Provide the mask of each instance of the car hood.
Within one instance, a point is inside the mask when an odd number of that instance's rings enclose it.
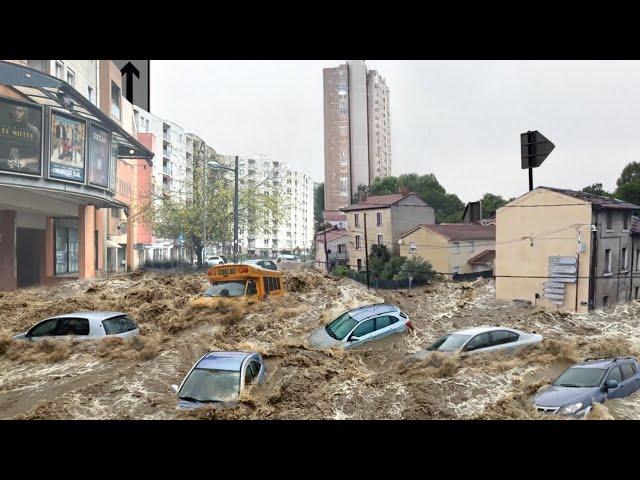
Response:
[[[326,331],[324,326],[323,326],[313,331],[309,338],[309,343],[317,348],[328,348],[334,346],[342,345],[342,342],[331,337]]]
[[[539,393],[534,397],[534,403],[539,406],[560,408],[561,407],[579,402],[587,404],[591,404],[591,399],[597,391],[597,387],[572,387],[550,386]]]
[[[211,406],[214,408],[232,408],[237,406],[237,401],[225,402],[201,402],[185,400],[179,399],[177,408],[180,410],[190,410],[200,408],[207,406]]]

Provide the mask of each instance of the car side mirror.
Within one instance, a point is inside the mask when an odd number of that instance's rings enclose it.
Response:
[[[605,392],[607,390],[614,389],[618,387],[618,382],[615,380],[609,380],[605,383],[604,388]]]
[[[349,341],[353,342],[361,340],[360,339],[360,337],[353,335],[349,338]]]
[[[178,392],[178,385],[174,384],[173,384],[170,386],[173,391],[177,394]]]
[[[472,351],[477,349],[479,347],[475,346],[466,346],[464,349],[464,351]]]

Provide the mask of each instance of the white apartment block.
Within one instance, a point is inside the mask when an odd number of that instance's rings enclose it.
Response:
[[[310,254],[314,239],[314,198],[313,181],[308,175],[293,169],[281,162],[272,160],[269,155],[239,156],[239,167],[240,189],[251,188],[252,181],[262,191],[273,192],[278,189],[283,199],[281,206],[285,209],[284,218],[279,222],[273,222],[270,227],[260,231],[240,228],[239,233],[240,252],[249,256],[266,257],[275,257],[281,253],[291,253]],[[225,156],[220,158],[226,165],[233,165],[234,156]]]
[[[99,69],[98,60],[26,60],[27,66],[38,70],[56,77],[68,83],[95,105],[98,106],[99,79],[98,71]]]

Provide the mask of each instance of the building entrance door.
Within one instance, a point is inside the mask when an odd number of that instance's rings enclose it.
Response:
[[[17,271],[17,284],[18,288],[40,284],[44,261],[45,231],[43,230],[24,228],[16,228],[16,249]]]

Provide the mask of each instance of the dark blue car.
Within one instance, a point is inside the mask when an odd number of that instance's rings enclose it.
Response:
[[[635,357],[615,357],[617,358],[591,359],[571,367],[563,372],[552,385],[539,392],[533,399],[534,405],[539,412],[580,417],[586,416],[592,408],[593,402],[603,403],[607,398],[618,398],[625,397],[640,389],[640,365]]]

